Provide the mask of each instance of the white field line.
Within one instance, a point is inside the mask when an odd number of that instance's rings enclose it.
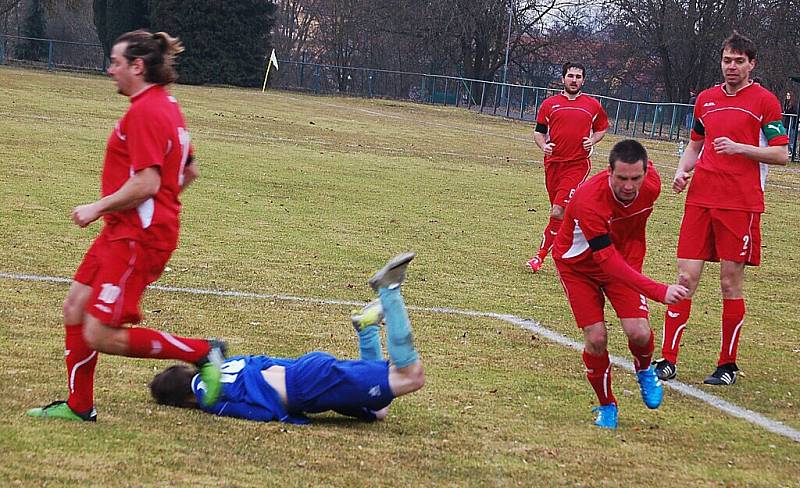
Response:
[[[673,380],[662,384],[686,396],[701,401],[732,416],[737,417],[779,435],[800,443],[800,431],[758,413],[731,403],[723,399],[681,382]],[[439,314],[497,319],[528,330],[537,335],[550,341],[577,351],[583,351],[583,344],[543,326],[536,321],[509,314],[474,311],[443,307],[425,307],[407,306],[412,311]],[[365,302],[305,297],[276,294],[266,294],[249,292],[177,287],[158,285],[152,285],[147,288],[160,291],[198,295],[282,301],[326,305],[363,306]],[[0,278],[12,280],[57,283],[71,283],[70,278],[0,272]],[[634,371],[632,361],[611,355],[610,359],[613,364],[630,372]]]

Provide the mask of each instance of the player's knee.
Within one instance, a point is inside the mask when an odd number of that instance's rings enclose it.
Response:
[[[416,391],[424,387],[425,383],[425,379],[424,368],[421,362],[418,361],[412,368],[410,368],[408,379],[409,379],[409,386],[411,391]]]
[[[101,324],[88,321],[83,328],[83,336],[84,340],[89,347],[97,351],[104,352],[110,351],[112,349],[113,333],[114,331]]]
[[[699,277],[692,272],[681,270],[678,275],[678,284],[682,285],[689,289],[690,295],[693,294],[697,287]]]
[[[585,334],[585,343],[591,354],[599,354],[605,351],[607,347],[607,335],[605,329],[596,329]]]
[[[728,299],[740,298],[742,295],[742,288],[741,284],[738,280],[732,279],[725,279],[724,276],[721,280],[721,293],[723,298]]]
[[[63,313],[64,323],[69,324],[77,324],[82,321],[83,307],[81,303],[73,297],[68,295],[63,304]]]

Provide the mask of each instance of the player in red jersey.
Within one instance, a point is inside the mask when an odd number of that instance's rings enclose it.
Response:
[[[781,106],[775,96],[749,77],[756,63],[756,46],[751,40],[735,32],[721,46],[721,67],[725,82],[701,92],[697,99],[694,115],[696,120],[690,141],[680,159],[673,183],[673,190],[679,193],[688,187],[677,252],[678,281],[690,290],[688,299],[667,307],[662,348],[663,358],[656,362],[656,372],[662,380],[674,379],[681,338],[689,318],[692,303],[691,298],[697,287],[706,261],[720,261],[720,284],[723,301],[721,349],[716,370],[703,382],[714,385],[731,385],[736,381],[738,345],[745,314],[743,287],[745,265],[759,266],[761,258],[760,214],[764,212],[764,188],[769,164],[784,165],[788,162],[788,138],[781,119]]]
[[[108,73],[116,83],[119,93],[130,98],[130,107],[114,128],[108,140],[102,175],[102,198],[92,203],[78,206],[71,212],[75,225],[85,227],[102,217],[104,221],[103,229],[86,254],[75,275],[64,304],[65,343],[69,393],[68,400],[29,410],[29,416],[96,421],[93,393],[94,374],[99,352],[141,358],[177,359],[198,365],[204,380],[210,380],[214,396],[206,401],[212,404],[219,392],[224,345],[218,341],[182,338],[157,330],[124,326],[141,321],[139,302],[146,286],[160,276],[178,241],[180,204],[179,195],[198,175],[186,126],[178,104],[164,87],[178,78],[173,66],[174,57],[183,50],[179,41],[162,32],[154,34],[144,31],[135,31],[121,35],[113,45]]]
[[[628,345],[634,359],[634,365],[643,400],[648,408],[654,409],[660,406],[663,394],[662,387],[651,364],[653,349],[653,333],[649,323],[648,298],[663,303],[674,303],[686,297],[688,290],[683,286],[657,283],[641,273],[646,250],[646,224],[660,191],[660,178],[641,144],[633,140],[622,140],[614,146],[609,157],[609,168],[591,178],[578,188],[566,210],[564,222],[557,236],[553,249],[553,259],[577,324],[583,331],[585,342],[583,357],[589,381],[596,393],[600,403],[595,424],[605,428],[617,428],[618,404],[611,387],[611,368],[607,347],[607,331],[604,319],[604,296],[609,299],[629,340]]]
[[[575,190],[589,175],[591,168],[591,156],[594,146],[603,138],[608,127],[607,115],[598,100],[582,93],[582,88],[585,81],[585,67],[580,64],[568,62],[564,64],[562,70],[563,92],[548,98],[543,102],[538,113],[534,137],[535,142],[544,152],[545,183],[551,205],[549,222],[543,233],[538,253],[526,263],[531,272],[538,272],[551,248],[564,217],[564,211]]]

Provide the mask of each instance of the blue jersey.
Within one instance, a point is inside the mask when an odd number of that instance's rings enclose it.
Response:
[[[205,411],[216,415],[240,418],[259,421],[267,421],[278,420],[291,423],[305,423],[309,421],[302,416],[298,417],[290,416],[284,407],[279,395],[266,381],[261,372],[274,365],[287,366],[295,361],[286,359],[263,356],[237,356],[227,359],[222,366],[222,389],[218,400],[213,406],[205,406],[202,401],[205,391],[205,385],[197,374],[193,379],[192,388],[198,401],[198,405]]]
[[[308,423],[305,413],[317,413],[331,410],[341,414],[371,421],[376,418],[374,412],[390,404],[394,397],[389,386],[389,363],[385,361],[339,360],[327,353],[313,352],[295,359],[275,358],[264,356],[238,356],[227,359],[222,366],[222,388],[219,399],[214,405],[207,407],[201,402],[206,388],[197,374],[192,382],[192,388],[202,409],[212,414],[262,421],[278,420],[291,423]],[[288,405],[284,406],[278,394],[263,378],[262,371],[276,365],[284,367]]]

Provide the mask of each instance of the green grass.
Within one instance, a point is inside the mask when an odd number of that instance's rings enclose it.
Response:
[[[622,407],[619,431],[610,434],[593,428],[589,410],[596,399],[585,379],[579,354],[498,320],[412,313],[417,342],[429,379],[424,390],[394,402],[388,423],[364,424],[326,415],[310,426],[253,423],[158,406],[149,399],[146,384],[163,362],[102,356],[96,378],[97,425],[37,421],[24,417],[24,410],[65,396],[61,307],[67,285],[0,279],[0,355],[5,363],[0,404],[0,485],[52,485],[365,486],[421,485],[624,486],[655,483],[682,486],[799,486],[800,450],[798,444],[667,389],[664,407],[654,413],[643,408],[633,375],[617,369],[613,382]],[[283,92],[175,86],[195,142],[202,178],[185,194],[182,241],[159,284],[365,301],[372,296],[365,279],[391,255],[402,250],[418,251],[404,292],[410,306],[443,306],[532,317],[553,330],[580,340],[551,262],[536,277],[522,269],[548,219],[540,152],[533,147],[530,125],[455,109],[387,101],[316,97]],[[68,218],[73,206],[96,199],[105,139],[128,104],[103,77],[45,73],[0,67],[0,271],[70,277],[99,226],[79,230]],[[747,271],[748,316],[740,348],[741,380],[732,388],[706,390],[800,430],[797,373],[800,369],[797,236],[800,184],[796,166],[772,171],[764,219],[764,266]],[[146,325],[189,336],[219,336],[228,339],[233,352],[295,355],[317,349],[348,357],[358,354],[345,307],[191,295],[152,291],[145,296]],[[693,319],[684,338],[680,380],[697,385],[713,369],[719,345],[718,265],[709,265],[696,298]],[[674,277],[674,255],[683,199],[665,189],[649,226],[647,272],[663,282]],[[675,144],[646,142],[666,183],[678,162]],[[610,348],[615,355],[628,357],[621,328],[611,319]],[[614,139],[610,135],[601,145],[594,165],[599,169]],[[660,342],[663,306],[653,305],[653,322]]]

